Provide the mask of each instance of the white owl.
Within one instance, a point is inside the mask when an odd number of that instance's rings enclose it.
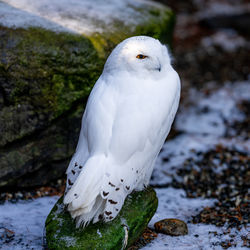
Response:
[[[169,132],[178,107],[180,95],[180,80],[176,71],[172,68],[169,54],[167,48],[154,38],[143,36],[139,36],[125,39],[112,52],[105,64],[103,72],[91,92],[82,120],[82,125],[78,145],[67,170],[67,186],[64,201],[72,217],[76,219],[76,226],[85,226],[92,220],[94,224],[100,220],[109,221],[113,220],[122,208],[126,196],[134,190],[142,190],[149,182],[156,158]]]

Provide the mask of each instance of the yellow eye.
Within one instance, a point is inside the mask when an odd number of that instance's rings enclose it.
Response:
[[[149,56],[141,55],[143,54],[139,54],[135,57],[139,59],[144,59],[148,57]]]

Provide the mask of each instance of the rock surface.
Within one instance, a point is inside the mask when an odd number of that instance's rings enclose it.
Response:
[[[48,249],[122,249],[130,246],[137,240],[144,230],[157,209],[158,201],[155,192],[152,188],[148,188],[143,191],[133,193],[127,197],[121,211],[115,219],[108,223],[99,222],[95,224],[90,224],[85,228],[76,229],[74,222],[62,203],[62,198],[59,199],[47,218],[45,228],[46,226],[46,238]]]
[[[165,219],[155,223],[154,226],[157,232],[173,236],[179,236],[188,234],[188,230],[187,225],[186,223],[178,219]]]
[[[101,73],[106,58],[115,45],[126,38],[135,35],[148,35],[160,39],[164,42],[170,43],[173,29],[174,17],[171,10],[162,5],[149,1],[121,1],[109,0],[96,2],[91,0],[81,1],[63,1],[55,0],[51,1],[5,0],[0,2],[0,125],[0,187],[7,186],[14,186],[25,187],[44,184],[63,175],[71,156],[74,151],[79,133],[81,117],[87,97],[93,85]]]

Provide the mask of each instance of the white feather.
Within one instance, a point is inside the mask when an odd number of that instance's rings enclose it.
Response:
[[[149,182],[155,160],[171,127],[178,106],[180,94],[180,81],[178,75],[171,66],[167,48],[161,45],[159,41],[149,37],[134,37],[125,40],[116,47],[106,62],[104,70],[91,92],[82,121],[82,126],[77,149],[69,165],[67,172],[68,181],[64,201],[73,218],[76,218],[77,226],[86,226],[92,219],[94,223],[103,218],[105,222],[114,219],[121,209],[127,195],[134,190],[142,190]],[[139,54],[147,55],[145,59],[141,60],[135,57]]]

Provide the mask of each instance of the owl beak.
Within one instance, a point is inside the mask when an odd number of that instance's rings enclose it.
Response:
[[[161,70],[161,64],[159,63],[158,67],[154,70],[156,70],[160,72]]]
[[[153,69],[156,70],[160,72],[161,70],[161,65],[160,65],[156,68]]]
[[[160,73],[161,69],[161,64],[159,59],[157,60],[158,62],[158,67],[156,68]]]

